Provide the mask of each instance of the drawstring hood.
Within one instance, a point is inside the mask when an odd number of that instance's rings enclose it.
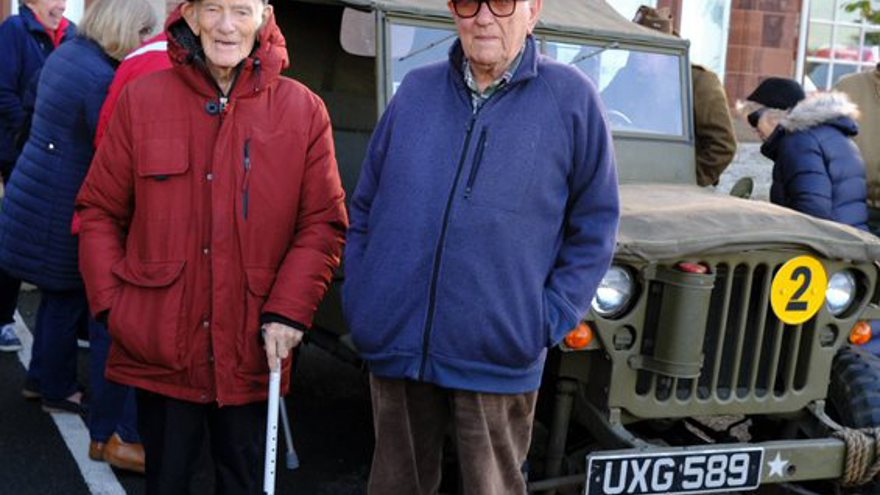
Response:
[[[274,82],[290,64],[285,38],[278,27],[273,13],[259,30],[252,52],[238,67],[235,83],[227,96],[232,98],[256,94]],[[182,16],[182,3],[166,20],[165,29],[168,39],[168,53],[173,66],[196,91],[209,97],[217,97],[218,88],[208,69],[204,52],[199,39],[190,28]],[[205,85],[206,77],[210,84]]]

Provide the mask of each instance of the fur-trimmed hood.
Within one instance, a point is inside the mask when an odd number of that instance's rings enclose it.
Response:
[[[839,128],[847,135],[857,135],[857,127],[855,122],[859,114],[858,108],[844,93],[833,91],[832,92],[818,93],[809,96],[794,107],[779,125],[788,132],[796,132],[806,130],[821,125],[832,125]]]

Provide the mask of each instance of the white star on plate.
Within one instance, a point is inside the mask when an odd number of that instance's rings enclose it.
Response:
[[[780,453],[777,451],[775,458],[771,461],[767,463],[770,469],[769,477],[777,476],[784,477],[784,471],[785,467],[789,464],[789,461],[782,459]]]

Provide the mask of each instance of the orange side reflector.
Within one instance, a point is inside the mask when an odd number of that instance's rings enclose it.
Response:
[[[579,350],[586,348],[592,342],[594,335],[592,328],[585,322],[581,322],[577,327],[569,332],[564,339],[566,346],[570,348],[570,349]]]
[[[858,321],[853,327],[850,332],[849,341],[855,345],[866,345],[872,338],[872,330],[870,324],[865,321]]]

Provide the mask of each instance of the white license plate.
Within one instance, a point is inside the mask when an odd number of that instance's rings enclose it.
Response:
[[[669,453],[647,453],[599,454],[587,456],[587,480],[585,488],[585,495],[637,495],[705,493],[753,490],[760,484],[764,450],[756,447],[731,450],[706,450]]]

